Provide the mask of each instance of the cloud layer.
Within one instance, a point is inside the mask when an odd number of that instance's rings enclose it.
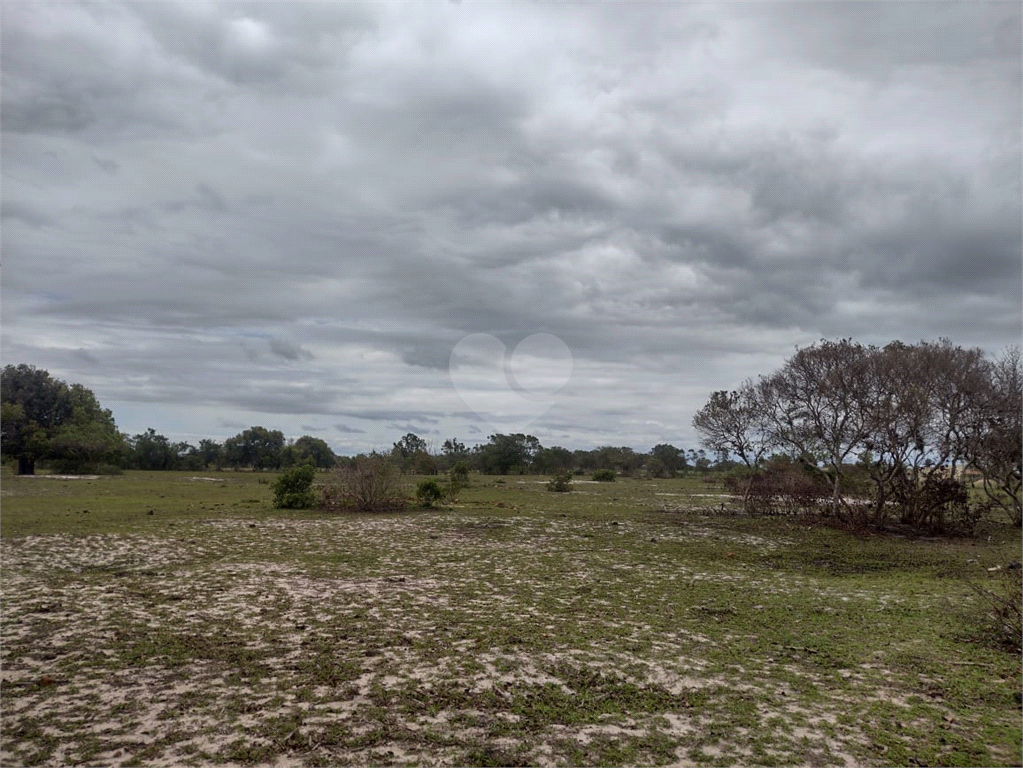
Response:
[[[562,339],[573,355],[573,376],[532,430],[547,444],[694,445],[689,419],[711,392],[775,367],[799,345],[842,335],[873,343],[941,337],[995,351],[1019,340],[1021,328],[1021,59],[1019,3],[582,4],[480,3],[453,4],[260,3],[8,4],[2,9],[3,345],[5,362],[29,362],[92,388],[128,432],[152,426],[179,439],[226,436],[252,424],[320,435],[343,453],[386,446],[410,430],[436,442],[454,436],[473,442],[500,426],[498,413],[477,415],[458,397],[447,371],[452,350],[467,334],[490,333],[512,351],[523,338],[543,332]],[[480,381],[498,393],[505,381]]]

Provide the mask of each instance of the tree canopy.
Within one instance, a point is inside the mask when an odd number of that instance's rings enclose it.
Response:
[[[736,454],[751,468],[756,468],[764,454],[761,449],[773,445],[783,449],[830,483],[832,515],[865,514],[865,505],[851,511],[843,498],[846,476],[853,461],[866,470],[873,484],[872,523],[882,526],[892,509],[898,509],[900,522],[916,527],[943,528],[946,513],[959,515],[967,528],[972,515],[963,473],[982,479],[989,506],[1003,509],[1018,526],[1023,518],[1023,416],[1023,378],[1018,347],[991,361],[980,349],[961,348],[944,339],[911,345],[895,341],[882,348],[861,345],[850,340],[826,341],[798,350],[779,370],[734,392],[715,392],[692,421],[707,447]]]
[[[123,446],[123,441],[110,410],[102,408],[93,393],[80,384],[69,384],[54,378],[47,371],[24,364],[6,366],[0,374],[0,419],[2,423],[2,448],[4,457],[18,460],[18,474],[34,474],[37,461],[48,460],[65,472],[88,472],[100,463],[116,461]]]

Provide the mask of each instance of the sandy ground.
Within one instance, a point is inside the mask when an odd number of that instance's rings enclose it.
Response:
[[[552,590],[542,567],[546,551],[581,533],[572,523],[508,517],[488,524],[455,515],[430,521],[414,517],[300,522],[225,520],[183,525],[164,536],[40,536],[2,542],[0,681],[3,734],[0,764],[223,764],[322,765],[353,764],[462,765],[480,748],[499,761],[513,754],[535,765],[553,765],[582,760],[601,745],[667,739],[672,745],[670,764],[752,760],[742,728],[704,743],[701,761],[692,759],[692,744],[714,730],[714,716],[682,705],[652,714],[603,716],[595,721],[522,730],[521,716],[501,701],[545,691],[579,695],[567,673],[581,670],[657,691],[668,702],[700,692],[758,702],[747,717],[778,729],[778,756],[802,755],[794,763],[854,765],[851,748],[864,742],[854,728],[840,726],[841,698],[801,697],[794,685],[816,687],[804,668],[780,658],[792,683],[753,684],[709,670],[704,651],[712,641],[696,624],[656,630],[651,618],[615,608],[643,585],[641,576],[679,584],[708,577],[679,564],[621,565],[596,553],[565,556],[575,590]],[[876,594],[832,594],[820,589],[821,606],[852,600],[875,611],[895,598]],[[780,543],[749,535],[731,535],[736,544],[770,550]],[[663,536],[721,537],[723,532],[694,525]],[[757,584],[766,594],[789,588],[765,574]],[[714,579],[749,583],[748,574],[714,574]],[[617,638],[613,648],[600,638],[611,630]],[[571,646],[544,639],[575,636]],[[584,599],[586,616],[572,616]]]

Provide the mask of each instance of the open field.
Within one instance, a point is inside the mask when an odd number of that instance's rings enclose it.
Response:
[[[620,480],[613,484],[579,483],[571,494],[550,494],[535,477],[476,478],[455,507],[397,515],[339,516],[271,510],[268,475],[241,473],[137,473],[86,480],[2,477],[0,765],[394,764],[549,765],[600,764],[1017,765],[1021,764],[1020,659],[981,642],[976,625],[964,619],[978,606],[962,576],[984,581],[989,568],[1021,557],[1019,530],[994,527],[978,540],[947,541],[854,535],[801,521],[723,516],[715,489],[685,481]]]

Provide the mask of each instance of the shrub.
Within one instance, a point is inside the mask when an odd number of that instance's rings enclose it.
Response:
[[[468,464],[464,461],[457,461],[451,468],[448,474],[450,479],[458,481],[464,487],[469,484],[469,478],[470,470]]]
[[[446,486],[443,490],[446,497],[451,501],[456,501],[461,491],[469,485],[469,468],[465,461],[459,461],[451,468],[447,474],[447,482]]]
[[[416,497],[421,506],[428,508],[433,506],[434,503],[440,501],[444,494],[436,480],[432,479],[426,479],[418,484],[416,492]]]
[[[743,478],[737,475],[724,477],[724,486],[734,494],[744,496],[746,512],[752,515],[762,514],[771,515],[804,513],[817,511],[829,501],[831,493],[827,484],[794,467],[781,468],[771,468],[750,477]]]
[[[601,482],[614,482],[616,479],[616,475],[613,469],[598,469],[593,473],[592,478],[593,480]]]
[[[980,508],[970,508],[968,490],[963,481],[957,478],[942,476],[936,472],[931,472],[920,482],[914,475],[907,473],[900,478],[894,489],[892,496],[900,511],[900,522],[916,529],[936,533],[972,534],[981,513]]]
[[[554,492],[570,492],[572,487],[572,477],[571,473],[566,471],[558,474],[547,484],[547,490]]]
[[[1023,644],[1023,583],[1019,563],[1014,563],[1007,567],[999,569],[990,575],[986,587],[969,580],[965,582],[981,599],[981,604],[976,613],[968,618],[981,629],[982,637],[994,645],[1019,653]]]
[[[645,467],[647,477],[652,478],[671,478],[674,474],[671,469],[662,461],[658,457],[653,457],[646,462]]]
[[[272,484],[274,507],[285,509],[303,509],[312,507],[317,503],[316,494],[312,489],[312,485],[315,478],[316,470],[312,464],[302,464],[288,469],[281,473]]]
[[[337,469],[332,475],[321,495],[321,506],[328,511],[349,512],[379,512],[400,511],[406,508],[407,500],[400,487],[398,470],[387,457],[380,456],[362,456]]]
[[[436,459],[425,452],[418,452],[411,458],[411,469],[413,474],[426,475],[434,475],[438,474],[438,468]]]

